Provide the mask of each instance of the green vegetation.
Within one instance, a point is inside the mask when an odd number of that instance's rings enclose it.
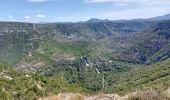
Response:
[[[117,93],[124,94],[126,93],[135,91],[137,89],[143,89],[148,87],[152,87],[157,89],[163,91],[169,87],[170,85],[170,59],[168,59],[168,60],[143,68],[140,68],[135,70],[129,71],[131,72],[124,73],[119,77],[119,81],[118,81],[111,86],[113,88],[108,88],[107,91],[112,91]]]
[[[90,43],[66,43],[68,42],[63,43],[63,42],[61,43],[54,40],[42,40],[40,43],[39,47],[37,49],[33,55],[34,56],[38,59],[40,59],[40,60],[49,62],[50,60],[50,56],[51,58],[52,54],[59,53],[64,53],[73,55],[75,57],[80,57],[84,55],[88,55],[87,56],[92,54],[92,50],[90,50],[89,45],[90,47]]]
[[[124,71],[120,72],[109,72],[103,73],[105,72],[97,73],[96,71],[96,67],[83,68],[79,67],[80,68],[70,66],[55,67],[50,72],[46,73],[46,76],[42,76],[37,74],[26,74],[22,72],[18,71],[15,70],[9,67],[0,66],[0,90],[1,90],[0,94],[0,98],[3,99],[9,100],[13,98],[17,99],[21,99],[22,98],[31,100],[48,95],[49,93],[56,94],[60,93],[61,92],[76,92],[92,94],[101,92],[112,93],[117,93],[122,95],[127,94],[133,92],[137,90],[140,90],[148,88],[153,88],[160,91],[160,92],[163,96],[164,91],[170,86],[170,65],[170,59],[167,60],[160,63],[156,64],[143,68],[136,68],[135,70],[127,72],[124,73]],[[105,79],[104,88],[103,85],[103,79]],[[137,97],[131,97],[132,99],[130,100],[132,100]]]
[[[170,86],[170,52],[169,45],[170,47],[169,28],[170,22],[144,22],[127,21],[123,22],[112,22],[90,23],[63,23],[41,24],[11,23],[0,23],[0,63],[2,63],[0,66],[0,99],[6,100],[19,99],[33,100],[50,94],[56,94],[60,92],[81,92],[89,94],[104,93],[114,93],[122,95],[140,90],[144,90],[147,88],[154,88],[159,94],[164,95],[163,91]],[[138,99],[138,97],[132,97],[132,99]],[[14,66],[14,70],[10,67],[7,66]],[[147,33],[142,33],[144,29]],[[155,23],[155,26],[149,26]],[[145,95],[145,92],[140,94]]]
[[[37,74],[27,74],[14,70],[9,67],[5,67],[1,65],[0,66],[0,91],[1,89],[0,95],[0,99],[7,100],[16,99],[16,100],[20,99],[29,100],[34,100],[38,98],[38,97],[42,97],[47,95],[49,93],[56,93],[56,94],[60,92],[70,92],[68,91],[75,92],[79,92],[84,91],[86,90],[77,85],[68,84],[64,79],[58,78],[47,78],[43,76],[41,76]]]

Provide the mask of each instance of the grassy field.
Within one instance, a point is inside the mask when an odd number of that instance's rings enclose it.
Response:
[[[90,43],[68,43],[64,42],[64,44],[62,41],[62,43],[52,40],[45,40],[41,41],[39,46],[35,52],[34,52],[33,56],[45,62],[49,62],[50,60],[50,56],[51,58],[52,54],[57,53],[64,53],[73,55],[75,57],[80,57],[84,55],[91,55],[92,53],[92,51],[89,46],[90,46]]]

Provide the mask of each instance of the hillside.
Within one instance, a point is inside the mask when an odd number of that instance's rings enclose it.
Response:
[[[49,95],[53,95],[55,96],[59,93],[71,92],[74,93],[79,93],[83,95],[93,95],[101,93],[114,93],[120,95],[124,95],[135,92],[137,90],[141,90],[145,92],[145,88],[151,88],[159,95],[164,97],[165,90],[169,88],[169,75],[170,71],[169,67],[170,43],[169,35],[170,29],[170,20],[162,21],[137,21],[131,20],[129,21],[113,21],[91,22],[69,23],[45,23],[39,24],[11,22],[0,22],[0,63],[2,63],[0,67],[0,78],[1,82],[0,89],[2,92],[0,98],[7,99],[19,99],[23,98],[32,100],[41,97],[45,97]]]
[[[170,14],[165,14],[167,15],[157,16],[159,17],[150,18],[149,20],[161,21],[162,20],[170,20]]]
[[[112,87],[113,88],[108,88],[108,90],[112,91],[112,90],[116,92],[125,93],[135,91],[141,89],[149,88],[151,87],[157,89],[161,91],[165,91],[168,87],[169,89],[170,84],[169,79],[170,81],[170,59],[167,59],[167,60],[148,66],[147,66],[144,68],[139,68],[126,73],[124,73],[120,76],[118,77],[119,81],[115,83]],[[135,87],[136,89],[133,88]],[[113,79],[114,81],[114,78]]]
[[[170,21],[162,21],[155,24],[147,30],[143,31],[146,32],[150,32],[151,34],[146,35],[146,37],[142,40],[138,42],[133,46],[124,51],[124,53],[118,57],[119,60],[128,61],[126,62],[141,63],[146,63],[148,64],[153,63],[164,60],[168,58],[169,58],[169,47],[170,43],[169,34],[170,30],[169,25],[170,27]]]
[[[44,98],[49,97],[46,99],[51,98],[48,100],[53,100],[52,98],[56,98],[60,98],[60,100],[64,100],[64,96],[70,98],[69,100],[71,100],[75,98],[74,100],[88,100],[88,98],[95,98],[98,100],[106,98],[117,98],[116,100],[118,100],[122,98],[126,98],[125,100],[129,100],[127,99],[128,97],[134,100],[133,98],[138,98],[138,93],[142,93],[140,94],[146,97],[144,98],[148,98],[146,93],[148,92],[150,93],[150,97],[153,96],[153,98],[162,98],[160,99],[155,99],[158,100],[168,100],[168,98],[164,95],[168,96],[170,94],[166,94],[166,90],[170,87],[170,81],[169,83],[170,77],[170,66],[169,68],[170,63],[170,59],[169,59],[162,62],[143,68],[138,68],[132,71],[131,71],[117,75],[113,75],[111,81],[115,84],[111,84],[111,86],[106,86],[106,87],[103,92],[108,93],[116,93],[116,94],[104,94],[93,96],[85,97],[84,94],[88,94],[90,93],[88,88],[85,88],[87,89],[81,87],[76,84],[72,84],[72,85],[63,79],[61,78],[50,77],[46,77],[35,74],[28,74],[21,72],[15,70],[1,65],[0,68],[1,73],[0,76],[0,88],[1,90],[0,95],[0,99],[6,100],[17,99],[31,100],[42,97]],[[65,93],[65,94],[62,92],[65,92],[84,93],[82,94],[69,94]],[[121,97],[117,95],[117,92],[120,95],[124,94],[128,94],[128,96]],[[61,92],[64,94],[60,94],[56,97],[54,95],[55,94],[61,93]],[[153,90],[149,90],[146,88],[153,88]],[[51,97],[50,98],[50,94],[53,94],[53,96]],[[159,93],[155,96],[154,93]],[[140,92],[141,88],[143,92]],[[134,92],[137,91],[137,93]],[[119,79],[117,80],[114,79]]]
[[[53,78],[48,78],[41,75],[35,74],[30,74],[24,73],[2,65],[0,65],[0,99],[3,100],[13,100],[11,99],[18,100],[34,100],[40,98],[38,97],[43,97],[48,95],[48,93],[54,93],[67,92],[71,91],[72,92],[77,92],[86,91],[83,88],[75,84],[70,84],[65,81],[65,80]]]
[[[66,52],[77,57],[89,55],[87,52],[94,52],[90,55],[99,55],[99,54],[111,52],[116,49],[122,49],[127,48],[133,45],[137,41],[141,38],[140,33],[146,28],[152,25],[154,22],[145,22],[127,21],[123,22],[110,22],[88,23],[59,23],[37,24],[26,23],[8,22],[0,22],[0,29],[0,61],[4,63],[4,64],[8,64],[12,66],[23,67],[27,66],[32,67],[38,63],[45,66],[46,65],[50,67],[49,62],[50,57],[59,51]],[[49,45],[46,51],[45,50],[41,50],[43,46],[46,46]],[[76,53],[78,49],[80,49],[79,55],[74,53]],[[60,45],[64,43],[64,46]],[[78,45],[77,47],[73,45]]]

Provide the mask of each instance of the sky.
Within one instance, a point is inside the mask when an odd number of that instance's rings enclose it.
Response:
[[[74,22],[85,21],[91,18],[106,19],[115,20],[124,19],[128,19],[149,18],[163,15],[167,14],[170,14],[170,0],[0,0],[0,21],[8,21],[29,22]]]

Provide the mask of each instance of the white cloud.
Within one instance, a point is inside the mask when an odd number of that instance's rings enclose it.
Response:
[[[8,19],[13,19],[13,16],[8,16]]]
[[[117,11],[112,11],[105,13],[103,17],[106,17],[110,19],[116,19],[114,20],[121,19],[129,19],[144,18],[149,18],[162,15],[169,13],[170,13],[170,6],[168,7],[152,7],[142,8],[132,9]]]
[[[26,19],[30,19],[32,17],[28,16],[23,17]]]
[[[9,21],[13,21],[14,20],[13,15],[12,17],[11,15],[7,17]]]
[[[85,0],[85,2],[90,3],[98,3],[109,2],[113,2],[115,0]]]
[[[47,16],[43,15],[36,15],[37,18],[45,18]]]
[[[48,0],[28,0],[29,2],[33,2],[37,3],[46,2]]]
[[[90,3],[100,3],[109,2],[122,3],[131,3],[129,2],[138,3],[148,3],[161,2],[170,2],[170,0],[85,0],[85,2]]]
[[[25,16],[24,18],[26,22],[29,22],[31,18],[31,16]]]
[[[29,2],[37,3],[50,2],[60,1],[62,0],[26,0]]]
[[[115,0],[85,0],[85,2],[90,3],[98,3],[109,2],[113,2]]]
[[[126,6],[128,4],[126,3],[117,3],[113,5],[117,6]]]

